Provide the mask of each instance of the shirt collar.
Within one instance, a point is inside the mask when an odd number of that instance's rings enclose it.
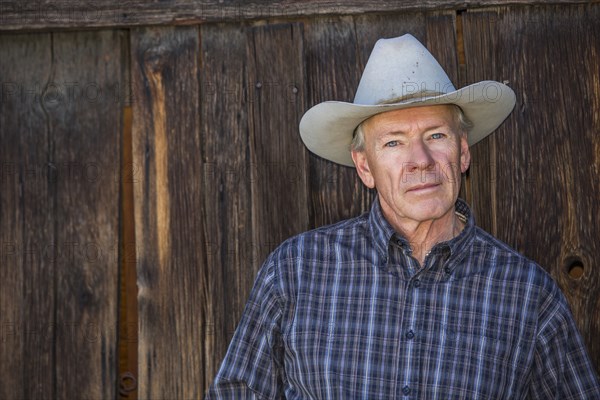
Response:
[[[436,244],[431,250],[431,254],[442,253],[446,253],[452,259],[462,258],[463,251],[471,242],[475,232],[475,223],[473,215],[467,203],[463,199],[458,198],[455,203],[455,211],[465,223],[465,227],[460,234],[448,241]],[[395,231],[386,219],[383,214],[379,200],[377,195],[371,207],[368,222],[371,238],[377,251],[382,258],[387,261],[390,242],[392,239],[398,240],[405,246],[409,246],[407,240]],[[456,263],[451,264],[456,266]]]
[[[381,257],[387,260],[388,256],[388,248],[390,240],[396,234],[393,228],[385,218],[379,201],[379,196],[377,195],[374,199],[368,221],[369,228],[372,240],[377,251]]]

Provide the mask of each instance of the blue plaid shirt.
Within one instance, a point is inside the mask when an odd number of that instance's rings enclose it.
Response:
[[[557,285],[543,269],[476,226],[467,205],[461,199],[456,202],[456,212],[466,220],[466,227],[456,238],[436,245],[425,259],[423,269],[412,255],[409,243],[397,234],[385,219],[377,199],[370,212],[359,217],[301,234],[286,241],[271,254],[259,272],[240,322],[218,373],[207,394],[207,399],[495,399],[600,399],[600,384],[564,297]]]

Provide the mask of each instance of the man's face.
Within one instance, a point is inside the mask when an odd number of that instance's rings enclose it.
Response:
[[[454,211],[454,206],[460,187],[461,174],[467,170],[470,160],[469,148],[466,138],[460,131],[451,106],[445,105],[435,105],[403,109],[378,114],[365,121],[363,128],[365,139],[365,150],[360,152],[352,151],[352,156],[361,179],[367,187],[377,189],[384,214],[396,222],[421,222],[440,218]]]

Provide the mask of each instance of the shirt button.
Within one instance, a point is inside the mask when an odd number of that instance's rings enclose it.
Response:
[[[414,338],[414,336],[415,336],[413,331],[411,330],[409,330],[406,334],[406,338],[410,340]]]
[[[416,279],[413,284],[415,288],[421,287],[420,286],[420,280],[418,279]]]
[[[410,390],[411,391],[409,387],[408,386],[404,386],[402,389],[402,393],[405,395],[406,395],[410,394]]]
[[[449,267],[445,267],[444,270],[446,274],[450,274],[451,272],[451,268]]]

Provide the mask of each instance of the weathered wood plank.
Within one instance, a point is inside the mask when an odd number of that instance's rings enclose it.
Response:
[[[261,264],[269,253],[281,242],[291,236],[307,229],[308,223],[307,189],[305,165],[305,151],[298,132],[298,122],[305,108],[305,78],[303,74],[302,26],[298,24],[278,24],[252,27],[249,32],[247,52],[248,65],[247,78],[249,85],[254,86],[249,104],[250,154],[251,164],[256,171],[256,178],[252,177],[253,233],[253,258]]]
[[[93,3],[89,2],[38,0],[21,1],[15,0],[2,0],[0,4],[0,30],[18,30],[105,27],[125,27],[147,25],[186,25],[207,22],[236,22],[255,19],[286,18],[325,15],[356,15],[372,12],[395,12],[424,11],[448,9],[466,9],[504,5],[565,4],[585,3],[590,1],[576,0],[457,0],[390,1],[378,0],[369,2],[354,0],[349,1],[309,0],[262,1],[249,3],[242,0],[219,2],[204,0],[189,1],[183,0],[152,2],[141,0],[118,1],[110,0],[99,0]]]
[[[471,164],[467,174],[467,190],[470,194],[469,201],[477,223],[492,234],[498,235],[497,225],[498,221],[497,192],[497,137],[503,135],[512,135],[517,127],[511,122],[512,116],[492,135],[471,148]],[[461,70],[461,84],[466,85],[483,80],[509,81],[509,77],[502,76],[498,69],[499,58],[498,35],[496,31],[490,33],[490,27],[495,27],[496,9],[488,13],[478,13],[479,18],[474,18],[463,13],[460,17],[462,21],[463,31],[463,40],[465,55],[465,64]],[[516,82],[507,82],[512,86]]]
[[[201,130],[203,139],[204,187],[204,204],[207,228],[210,233],[206,239],[208,263],[203,272],[206,285],[202,286],[204,311],[199,317],[204,328],[202,346],[204,357],[204,391],[213,379],[222,360],[238,323],[257,269],[262,261],[254,258],[253,249],[257,244],[254,239],[252,224],[251,181],[258,178],[255,164],[251,164],[249,152],[248,101],[253,99],[255,86],[246,81],[246,63],[247,31],[243,26],[232,24],[208,24],[201,27]]]
[[[201,158],[202,148],[199,131],[199,87],[198,70],[199,36],[197,27],[173,28],[144,28],[131,30],[132,83],[134,90],[132,140],[134,165],[140,172],[134,183],[134,194],[136,249],[138,258],[139,316],[139,397],[144,399],[173,398],[196,398],[201,396],[203,374],[202,365],[202,353],[197,349],[202,340],[201,327],[197,319],[204,309],[201,287],[205,285],[203,275],[207,265],[205,247],[205,219],[203,207],[203,178]]]
[[[114,31],[97,32],[56,34],[52,36],[5,36],[1,48],[7,52],[1,59],[3,81],[17,84],[18,89],[2,107],[3,158],[15,174],[9,185],[2,185],[3,198],[17,200],[2,206],[2,232],[14,234],[6,243],[15,244],[14,260],[2,260],[2,271],[11,270],[1,284],[12,297],[3,299],[2,310],[14,325],[16,345],[2,352],[2,365],[12,366],[3,375],[2,398],[70,398],[75,393],[86,398],[114,398],[116,377],[119,216],[120,107],[118,94],[123,74],[120,61],[121,33]]]
[[[597,68],[600,62],[600,9],[592,5],[583,6],[499,9],[495,11],[469,12],[464,14],[465,51],[468,80],[472,81],[484,79],[507,80],[517,93],[517,105],[512,115],[494,135],[475,146],[480,163],[473,168],[473,201],[484,227],[546,268],[562,287],[596,366],[600,371],[600,342],[596,339],[600,334],[600,304],[598,300],[600,292],[600,215],[598,169],[600,165],[600,87]],[[475,176],[478,170],[490,168],[493,180],[483,181]],[[569,266],[573,266],[580,277],[569,273]],[[488,212],[493,219],[481,219]]]
[[[459,68],[457,54],[456,27],[455,22],[456,16],[455,12],[435,12],[427,13],[425,19],[426,37],[425,41],[428,49],[444,69],[450,79],[455,87],[459,88],[459,78],[458,74]]]
[[[121,187],[121,241],[120,274],[119,279],[120,283],[119,312],[119,342],[118,385],[119,399],[137,400],[138,354],[138,311],[137,296],[138,292],[137,282],[133,193],[133,185],[136,178],[133,167],[131,130],[132,124],[132,110],[130,104],[126,104],[123,111],[123,127],[121,173],[120,183]],[[129,60],[129,46],[124,47],[124,60]],[[126,79],[125,87],[130,88],[130,81]],[[130,71],[128,63],[125,71]],[[124,96],[124,102],[130,99]]]
[[[65,104],[58,104],[55,110],[48,112],[53,122],[50,156],[59,170],[59,175],[56,181],[55,226],[55,241],[61,247],[73,243],[74,258],[66,257],[57,272],[55,314],[57,322],[56,351],[56,398],[69,398],[75,393],[83,393],[82,397],[107,398],[115,396],[117,342],[119,247],[119,182],[121,138],[121,94],[123,71],[121,66],[122,32],[114,31],[63,33],[54,35],[53,53],[55,68],[52,78],[58,83],[79,82],[83,90],[73,89],[73,99],[64,96]],[[76,330],[66,324],[76,325]]]
[[[353,101],[355,91],[359,81],[361,71],[354,27],[354,19],[350,17],[315,18],[305,23],[305,59],[309,107],[327,100]],[[310,227],[317,227],[358,215],[366,210],[374,193],[367,190],[359,179],[355,169],[341,166],[325,160],[305,150],[308,157],[309,207]]]
[[[55,221],[53,210],[55,188],[49,174],[49,143],[52,139],[48,118],[42,105],[41,90],[51,75],[51,34],[28,35],[0,34],[0,75],[2,79],[0,102],[0,163],[1,175],[0,198],[0,321],[2,325],[0,344],[0,398],[38,398],[55,393],[55,378],[51,372],[55,370],[56,359],[53,349],[55,319],[54,315],[55,301],[54,279],[57,265],[51,262],[52,254],[48,246],[55,242],[53,228]],[[35,387],[29,384],[36,381]]]

